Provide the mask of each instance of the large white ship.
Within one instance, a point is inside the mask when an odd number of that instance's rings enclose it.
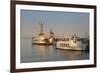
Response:
[[[56,46],[56,48],[70,50],[89,50],[89,47],[88,49],[89,45],[89,40],[88,42],[85,38],[82,40],[78,40],[80,39],[73,37],[69,37],[71,38],[67,38],[66,40],[61,40],[57,41]]]

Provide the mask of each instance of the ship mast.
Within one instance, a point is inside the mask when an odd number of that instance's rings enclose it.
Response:
[[[39,22],[40,26],[40,33],[43,33],[43,25],[44,23],[43,22]]]
[[[41,40],[44,40],[45,39],[45,35],[43,31],[43,24],[45,24],[43,22],[39,22],[40,25],[40,33],[39,33],[39,38],[41,43]],[[43,41],[42,42],[43,42]]]

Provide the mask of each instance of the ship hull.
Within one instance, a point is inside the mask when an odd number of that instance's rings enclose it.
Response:
[[[34,43],[32,44],[39,45],[54,45],[51,43]]]
[[[56,49],[68,50],[79,51],[86,51],[80,48],[68,48],[70,47],[64,48],[60,47],[56,47]]]

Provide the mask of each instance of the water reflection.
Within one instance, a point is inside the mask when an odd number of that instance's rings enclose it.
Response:
[[[85,55],[84,55],[85,52],[82,51],[68,51],[68,50],[56,49],[55,46],[45,46],[45,45],[33,45],[34,46],[33,49],[36,49],[37,53],[39,55],[40,61],[60,61],[61,60],[62,61],[62,60],[79,60],[82,59],[82,56],[83,56],[83,58],[86,58],[84,57]],[[83,55],[84,55],[84,56]]]
[[[21,52],[21,62],[36,62],[51,61],[63,61],[74,60],[78,60],[89,59],[89,53],[88,52],[78,51],[70,51],[66,50],[56,49],[55,46],[50,45],[52,46],[40,45],[33,45],[35,44],[31,45],[31,40],[27,39],[25,39],[22,41]]]
[[[45,55],[45,46],[41,45],[39,45],[38,48],[38,52],[40,56],[40,60],[43,60],[43,58]]]
[[[80,58],[82,53],[81,51],[73,51],[63,50],[58,51],[60,52],[61,56],[69,60],[76,60]]]

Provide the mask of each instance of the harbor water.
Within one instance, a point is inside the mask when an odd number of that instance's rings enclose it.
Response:
[[[32,43],[32,39],[30,38],[21,38],[21,63],[25,63],[36,62],[40,62],[55,61],[63,61],[78,60],[84,60],[89,59],[89,52],[83,51],[71,51],[59,49],[56,49],[56,47],[52,45],[35,45]]]

